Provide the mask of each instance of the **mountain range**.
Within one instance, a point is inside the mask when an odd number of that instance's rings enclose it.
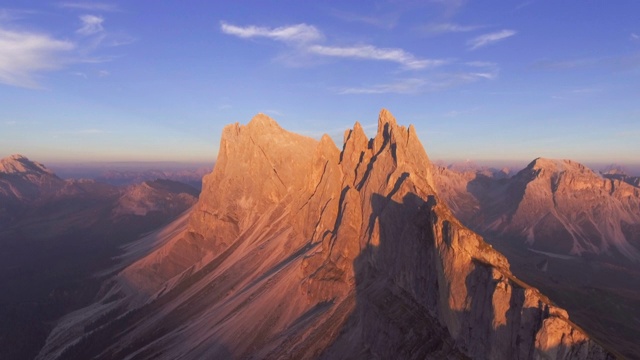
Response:
[[[441,167],[436,170],[439,193],[462,222],[482,234],[514,238],[532,249],[565,255],[622,257],[632,261],[640,261],[640,189],[620,179],[601,176],[585,166],[569,160],[557,160],[538,158],[531,162],[527,167],[508,179],[494,177],[474,171],[457,172]]]
[[[489,224],[497,232],[520,231],[516,220],[511,227],[499,221],[502,208],[491,207],[486,219],[473,217],[473,207],[485,204],[472,195],[455,189],[466,186],[462,177],[448,183],[428,158],[413,126],[401,127],[387,110],[380,112],[376,137],[368,139],[359,123],[346,132],[341,150],[327,135],[319,141],[288,132],[264,114],[257,115],[247,125],[231,124],[223,130],[218,160],[212,173],[204,177],[199,201],[189,213],[160,230],[124,247],[120,264],[103,283],[94,302],[61,318],[49,335],[37,359],[93,358],[98,359],[306,358],[563,359],[611,359],[621,354],[572,322],[569,313],[512,273],[509,260],[456,218],[455,214],[470,214],[473,225]],[[556,229],[563,218],[556,212],[548,216],[539,214],[551,205],[536,201],[532,211],[520,213],[516,201],[527,197],[527,179],[538,177],[551,180],[553,190],[564,196],[565,191],[556,178],[534,166],[514,177],[521,180],[507,190],[510,219],[544,219]],[[574,238],[569,253],[621,254],[632,259],[635,255],[631,241],[615,238],[593,248]],[[533,227],[533,244],[544,246],[543,229]],[[583,218],[599,226],[588,214]]]
[[[197,200],[198,190],[182,183],[165,180],[148,181],[126,187],[118,187],[93,180],[73,179],[63,180],[43,165],[20,155],[14,155],[0,160],[0,290],[0,359],[33,359],[44,342],[53,322],[63,315],[87,304],[95,295],[104,276],[95,275],[115,263],[113,258],[120,254],[119,247],[169,222],[191,207]]]

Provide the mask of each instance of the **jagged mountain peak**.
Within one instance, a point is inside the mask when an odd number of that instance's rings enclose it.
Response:
[[[53,171],[50,170],[40,163],[30,160],[26,157],[19,154],[15,154],[8,157],[4,158],[0,160],[0,173],[11,174],[26,174],[49,175],[54,175]]]

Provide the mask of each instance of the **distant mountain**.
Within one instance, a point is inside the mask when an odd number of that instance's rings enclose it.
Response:
[[[13,155],[6,158],[0,159],[0,200],[0,206],[6,206],[7,202],[13,204],[31,202],[36,200],[43,196],[47,196],[55,192],[64,186],[64,181],[59,178],[42,164],[28,160],[26,157],[19,155]]]
[[[107,170],[100,173],[95,179],[102,182],[118,186],[136,184],[145,181],[161,179],[162,180],[171,180],[181,182],[190,185],[199,190],[202,185],[202,180],[203,176],[210,172],[211,168],[206,167],[192,170],[185,169],[177,170],[144,170],[140,171],[130,170]]]
[[[470,160],[460,162],[446,163],[442,161],[434,162],[434,166],[448,169],[457,173],[461,173],[474,174],[479,173],[485,176],[490,177],[497,179],[505,178],[509,177],[513,175],[511,169],[508,167],[502,167],[498,168],[485,166],[480,165]]]
[[[498,180],[480,174],[458,173],[440,168],[436,177],[440,194],[463,223],[484,234],[510,237],[522,242],[533,249],[565,255],[589,255],[622,256],[633,261],[640,261],[640,189],[620,180],[600,176],[585,166],[569,160],[554,160],[538,158],[511,178]]]
[[[632,176],[628,175],[626,171],[623,167],[616,165],[612,165],[599,172],[602,176],[609,179],[620,180],[637,187],[640,187],[640,176]]]
[[[168,180],[159,179],[152,181],[145,181],[139,184],[128,186],[118,200],[117,204],[112,213],[115,217],[129,214],[133,215],[144,216],[151,212],[160,212],[170,214],[174,216],[180,213],[193,205],[199,194],[199,191],[189,185],[179,182]]]
[[[319,141],[288,132],[262,113],[247,125],[231,124],[223,130],[217,166],[204,180],[203,192],[187,221],[182,219],[130,245],[122,257],[128,266],[105,282],[95,302],[59,320],[37,359],[135,358],[140,359],[219,359],[244,358],[277,359],[415,358],[452,359],[613,359],[611,354],[570,321],[568,314],[535,289],[513,276],[506,258],[461,224],[436,194],[433,169],[413,127],[399,126],[387,110],[380,112],[376,137],[368,139],[359,123],[346,132],[342,151],[326,135]]]
[[[0,160],[0,320],[0,359],[32,359],[42,345],[49,330],[49,324],[63,314],[85,304],[97,293],[99,281],[94,273],[113,263],[112,258],[120,254],[119,247],[136,239],[141,235],[164,225],[195,204],[199,192],[189,185],[167,180],[150,181],[122,188],[92,180],[63,180],[43,165],[18,154]]]

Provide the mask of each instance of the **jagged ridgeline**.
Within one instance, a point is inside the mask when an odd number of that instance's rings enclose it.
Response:
[[[260,113],[247,125],[231,124],[223,130],[218,160],[212,173],[204,178],[202,194],[187,223],[141,240],[131,264],[104,285],[101,295],[93,305],[62,318],[38,358],[127,358],[142,359],[267,358],[456,359],[606,359],[614,357],[569,320],[567,313],[512,275],[506,258],[461,224],[433,191],[432,167],[413,127],[401,127],[387,110],[381,111],[376,136],[369,140],[358,123],[345,133],[342,150],[326,135],[319,141],[285,131],[275,121]]]

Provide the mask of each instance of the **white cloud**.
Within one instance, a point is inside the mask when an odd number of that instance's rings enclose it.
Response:
[[[458,33],[474,31],[481,28],[485,26],[471,25],[463,25],[452,23],[437,23],[433,24],[430,24],[424,27],[425,31],[432,34],[453,33]]]
[[[468,43],[470,50],[474,50],[499,41],[503,40],[512,36],[516,34],[516,31],[512,30],[505,29],[500,31],[486,34],[479,36],[468,41]]]
[[[110,72],[106,70],[101,70],[99,71],[98,72],[98,77],[106,77],[110,75]]]
[[[9,120],[11,121],[5,121],[4,124],[8,126],[12,126],[17,124],[17,121],[13,120]]]
[[[98,16],[92,15],[83,15],[79,17],[83,25],[76,32],[79,34],[86,36],[95,34],[104,31],[102,23],[104,22],[104,18]]]
[[[253,26],[241,27],[222,22],[221,27],[222,32],[243,38],[265,37],[273,40],[286,42],[293,46],[293,52],[287,53],[284,57],[285,62],[299,66],[301,59],[310,60],[308,55],[318,55],[322,56],[383,61],[388,61],[397,63],[408,69],[421,69],[434,67],[445,64],[446,60],[428,59],[421,59],[401,49],[393,48],[380,48],[370,45],[361,45],[341,47],[337,46],[327,46],[318,44],[324,37],[318,29],[311,25],[301,24],[272,28]],[[287,61],[287,59],[294,59],[297,61]]]
[[[313,26],[305,24],[299,24],[274,28],[251,26],[241,27],[222,22],[221,27],[222,32],[243,38],[263,37],[278,41],[303,43],[315,41],[322,39],[324,35]]]
[[[443,60],[425,59],[420,59],[409,53],[401,49],[389,48],[379,48],[369,45],[363,45],[348,47],[337,47],[318,45],[308,47],[308,51],[312,53],[325,56],[351,58],[385,61],[395,62],[400,64],[409,69],[420,69],[442,65],[447,62]]]
[[[635,33],[631,33],[631,38],[632,40],[636,40],[636,41],[640,40],[640,35],[639,35]]]
[[[43,34],[5,30],[0,28],[0,82],[5,84],[22,87],[33,88],[39,87],[34,77],[38,72],[55,70],[63,66],[66,61],[64,55],[75,48],[75,44],[68,41],[54,39],[48,35]]]
[[[116,5],[112,4],[96,2],[62,2],[57,5],[63,8],[90,11],[115,12],[120,11]]]

